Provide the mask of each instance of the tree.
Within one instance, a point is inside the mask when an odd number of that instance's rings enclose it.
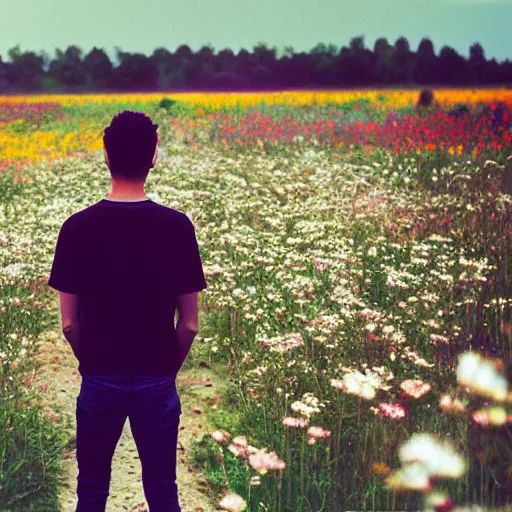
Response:
[[[396,40],[393,50],[392,61],[392,71],[393,81],[396,83],[409,83],[413,80],[414,66],[414,54],[410,50],[408,41],[405,37],[401,37]]]
[[[111,81],[113,72],[113,65],[109,57],[104,50],[94,47],[85,57],[83,62],[84,68],[87,74],[89,81],[94,88],[102,89],[107,88]]]
[[[69,90],[78,86],[84,85],[86,81],[86,72],[82,60],[82,51],[79,47],[71,45],[63,53],[60,49],[56,49],[56,58],[50,62],[49,73],[53,76],[63,85]]]
[[[487,61],[485,66],[485,70],[483,74],[483,83],[487,85],[500,83],[502,80],[502,74],[500,66],[494,58]]]
[[[215,72],[231,72],[235,70],[236,64],[236,57],[231,49],[225,49],[220,51],[216,57],[215,62]]]
[[[452,48],[448,46],[443,46],[440,52],[438,60],[438,65],[439,77],[445,84],[461,84],[467,81],[468,75],[468,68],[466,60],[461,56]]]
[[[250,70],[254,62],[252,55],[246,50],[243,47],[238,53],[236,57],[236,73],[240,76],[244,78],[248,79]]]
[[[337,58],[325,53],[319,55],[315,58],[315,62],[313,70],[313,77],[316,82],[322,85],[331,86],[337,85],[339,81],[338,71]]]
[[[174,54],[180,64],[182,64],[186,61],[191,61],[194,56],[192,51],[188,45],[184,44],[178,47]]]
[[[363,35],[351,39],[349,48],[342,48],[338,57],[338,64],[340,72],[340,81],[346,84],[353,85],[367,85],[373,82],[374,76],[374,72],[373,68],[374,60],[373,53],[365,48]]]
[[[168,89],[172,84],[178,68],[178,59],[173,54],[163,47],[156,48],[150,58],[150,59],[158,70],[159,75],[158,84],[160,89]]]
[[[43,70],[46,74],[48,72],[50,63],[51,61],[52,60],[50,55],[44,50],[40,50],[39,54],[40,56],[43,60]]]
[[[283,60],[282,65],[281,73],[279,76],[282,86],[295,88],[300,87],[308,87],[314,84],[312,80],[314,57],[304,52],[295,53],[291,58]]]
[[[329,56],[334,58],[338,55],[339,51],[338,47],[336,45],[332,44],[327,45],[323,43],[318,43],[310,52],[310,54],[314,55],[316,54],[320,55],[321,54]]]
[[[391,60],[393,55],[393,47],[388,42],[386,38],[380,38],[375,41],[374,48],[374,74],[376,82],[380,84],[388,84],[392,78],[391,70],[392,64]]]
[[[328,46],[323,43],[318,43],[310,52],[313,62],[312,77],[315,83],[323,85],[332,86],[337,85],[339,78],[339,68],[337,60],[337,48],[333,45]]]
[[[352,38],[349,44],[350,50],[355,53],[362,52],[365,48],[364,40],[364,36],[358,36],[353,38]]]
[[[200,69],[200,85],[205,86],[209,86],[210,79],[211,75],[215,72],[215,56],[213,48],[210,44],[207,46],[202,46],[198,53],[196,54],[195,58]]]
[[[15,89],[26,91],[42,91],[42,82],[44,75],[44,59],[33,52],[29,52],[21,53],[19,45],[17,45],[7,51],[11,62],[6,72],[6,78],[9,85]]]
[[[137,53],[126,53],[119,51],[118,58],[120,61],[120,65],[114,69],[113,76],[113,85],[119,89],[137,91],[156,90],[158,86],[159,74],[158,69],[151,59],[143,54]]]
[[[424,84],[430,84],[435,82],[436,78],[436,63],[437,59],[434,50],[433,42],[427,38],[423,38],[420,42],[417,51],[414,69],[414,80],[419,83]]]
[[[289,45],[285,45],[279,58],[282,59],[286,58],[290,59],[293,57],[294,53],[294,49],[293,47]]]
[[[274,70],[276,67],[276,48],[268,48],[265,43],[260,43],[253,48],[254,61],[259,65],[267,68],[272,75]]]
[[[197,54],[197,56],[203,63],[208,64],[213,64],[215,57],[214,49],[212,45],[208,44],[201,47]]]
[[[7,91],[9,88],[9,84],[7,78],[8,71],[9,67],[9,64],[3,62],[1,55],[0,57],[0,91],[3,92]]]
[[[472,82],[477,84],[482,83],[485,67],[487,62],[485,56],[483,47],[479,43],[475,43],[471,45],[469,50],[468,71],[470,79]]]

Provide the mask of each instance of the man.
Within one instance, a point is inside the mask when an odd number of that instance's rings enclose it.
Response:
[[[61,226],[48,285],[60,292],[62,329],[78,361],[82,381],[76,408],[78,481],[77,486],[78,504],[75,512],[104,512],[109,493],[112,457],[128,416],[141,462],[144,492],[151,512],[180,512],[176,480],[176,447],[181,405],[176,388],[176,377],[198,331],[197,293],[207,287],[193,224],[185,214],[152,201],[144,193],[145,180],[157,157],[158,127],[149,117],[139,112],[123,111],[114,117],[103,136],[105,157],[112,177],[112,191],[97,203],[70,216]],[[174,323],[176,307],[179,313],[176,327]]]

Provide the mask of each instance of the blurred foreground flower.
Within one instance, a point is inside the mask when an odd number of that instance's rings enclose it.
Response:
[[[458,455],[446,441],[442,442],[430,434],[422,433],[416,433],[399,449],[399,457],[403,463],[409,463],[418,462],[423,465],[430,476],[445,478],[459,478],[466,472],[466,463],[464,459]]]
[[[504,425],[507,421],[508,417],[506,412],[504,408],[497,406],[493,406],[495,407],[483,408],[473,412],[472,417],[475,422],[483,426],[499,426]]]
[[[244,510],[247,505],[245,500],[239,495],[234,493],[231,493],[224,496],[219,503],[219,506],[224,510],[231,512],[240,512]]]
[[[460,355],[457,370],[457,379],[458,383],[469,388],[474,392],[481,395],[492,398],[498,401],[505,401],[507,397],[508,387],[507,381],[503,376],[499,374],[495,362],[482,356],[478,353],[469,351]]]
[[[420,463],[411,463],[397,470],[389,475],[385,480],[386,485],[391,489],[395,491],[428,491],[432,489],[429,474],[425,466]]]
[[[450,497],[443,493],[435,491],[437,492],[432,492],[427,494],[425,501],[425,506],[430,507],[438,511],[445,510],[450,511],[453,507],[453,503]]]

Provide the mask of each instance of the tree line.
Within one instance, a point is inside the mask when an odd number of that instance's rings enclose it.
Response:
[[[416,51],[411,50],[408,40],[400,36],[392,46],[385,38],[376,39],[373,50],[365,47],[364,36],[351,38],[348,48],[320,43],[308,52],[295,53],[293,47],[287,46],[277,55],[278,49],[261,43],[255,46],[252,52],[242,49],[236,54],[231,49],[224,49],[216,54],[210,44],[193,53],[188,45],[181,45],[173,53],[160,46],[150,55],[126,52],[115,46],[116,62],[112,62],[105,50],[95,47],[85,55],[80,47],[71,44],[65,51],[57,49],[53,58],[43,51],[38,54],[32,51],[21,52],[19,45],[8,50],[8,60],[4,61],[0,55],[0,94],[51,92],[59,93],[192,90],[267,90],[280,89],[409,86],[467,86],[512,85],[512,62],[507,59],[500,63],[493,58],[488,60],[480,43],[471,44],[468,59],[449,46],[443,46],[437,55],[429,38],[422,39]]]

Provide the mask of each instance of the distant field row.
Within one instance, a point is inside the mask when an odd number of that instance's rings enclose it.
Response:
[[[184,103],[201,105],[208,108],[231,106],[248,106],[257,105],[264,101],[267,105],[280,104],[288,104],[292,106],[309,105],[313,104],[326,105],[333,103],[341,104],[361,100],[369,100],[372,104],[393,109],[415,104],[421,89],[393,90],[376,89],[371,90],[317,91],[252,92],[236,93],[155,93],[55,95],[0,96],[0,103],[39,102],[58,102],[64,105],[69,105],[92,102],[99,103],[115,103],[119,102],[150,103],[166,98],[173,98]],[[435,100],[444,107],[461,103],[470,104],[496,102],[500,101],[512,106],[512,89],[499,88],[495,89],[476,89],[434,89]]]

